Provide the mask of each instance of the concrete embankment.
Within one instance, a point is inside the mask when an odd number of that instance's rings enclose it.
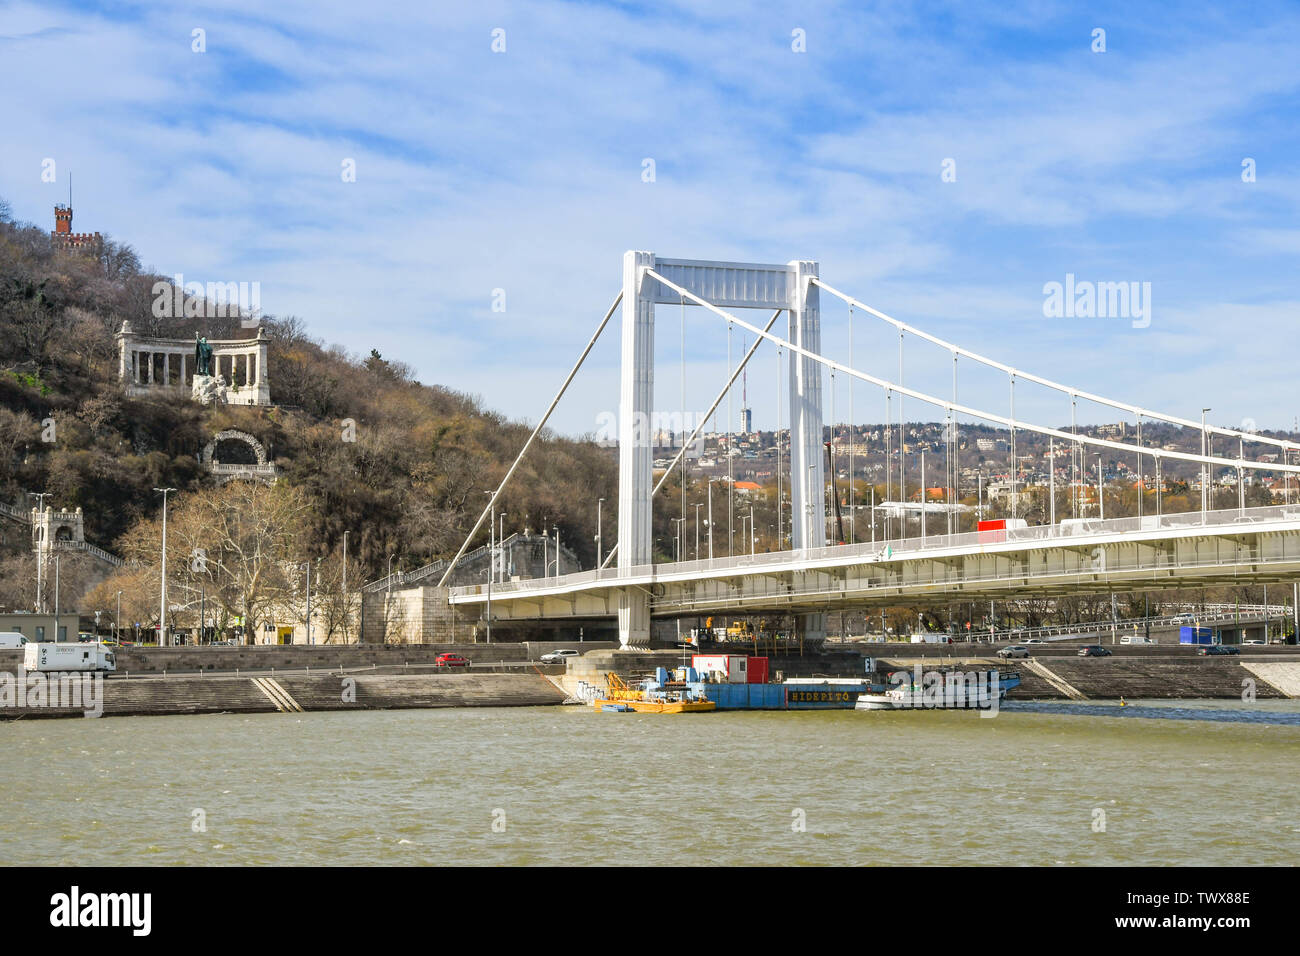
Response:
[[[464,657],[476,665],[503,664],[521,665],[555,649],[568,648],[584,651],[599,648],[612,648],[616,644],[525,642],[516,643],[377,645],[283,645],[176,647],[123,646],[116,649],[118,673],[134,675],[269,670],[326,670],[371,668],[388,669],[433,665],[440,653],[453,653]],[[0,650],[0,671],[15,671],[23,661],[22,650]]]
[[[1014,670],[1020,675],[1021,685],[1009,692],[1008,698],[1015,699],[1240,699],[1249,684],[1257,698],[1285,698],[1293,695],[1240,661],[1217,658],[1155,658],[1151,657],[1105,658],[1051,657],[1003,661],[992,658],[973,658],[945,660],[942,666],[973,669],[997,666],[1004,670]],[[938,666],[938,662],[907,658],[881,659],[881,669],[896,668],[910,670],[920,663],[926,669]]]
[[[519,673],[384,675],[297,674],[277,677],[183,676],[137,678],[107,677],[102,684],[102,711],[105,716],[285,712],[496,706],[532,706],[561,704],[566,697],[553,680],[540,673],[532,671]],[[86,708],[41,706],[0,706],[0,718],[21,719],[82,716]]]

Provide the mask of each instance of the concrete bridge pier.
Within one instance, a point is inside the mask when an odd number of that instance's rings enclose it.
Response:
[[[623,263],[621,386],[619,420],[619,454],[618,567],[622,570],[652,563],[652,438],[650,424],[654,393],[654,299],[647,288],[645,270],[656,266],[653,252],[627,251]],[[619,639],[622,646],[647,646],[650,642],[649,595],[635,588],[620,592],[618,617]]]
[[[825,462],[823,452],[822,365],[812,359],[792,352],[789,357],[789,420],[791,424],[790,462],[791,511],[791,547],[795,552],[826,547]],[[811,261],[796,260],[789,263],[792,276],[788,340],[803,348],[820,355],[820,313],[818,288],[808,281],[818,274],[818,263]],[[798,624],[806,644],[821,644],[826,636],[825,613],[803,614]]]

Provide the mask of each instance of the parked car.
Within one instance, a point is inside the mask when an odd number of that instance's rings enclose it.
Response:
[[[1042,639],[1033,638],[1035,639],[1027,639],[1024,643],[1028,645],[1039,645],[1047,643]]]
[[[542,662],[553,663],[563,661],[568,658],[580,656],[580,652],[570,649],[560,649],[543,655],[540,659]]]
[[[1241,642],[1245,645],[1264,645],[1267,643],[1262,639],[1251,639]]]
[[[1005,659],[1020,658],[1029,658],[1030,654],[1029,649],[1023,645],[1010,645],[1000,649],[996,652],[997,656]]]
[[[1112,656],[1112,652],[1108,649],[1100,645],[1084,645],[1078,651],[1077,656],[1090,657],[1101,657]]]
[[[1202,646],[1198,652],[1200,656],[1236,656],[1240,654],[1240,650],[1235,646],[1218,644]]]
[[[435,661],[435,666],[440,667],[467,667],[471,664],[469,660],[459,655],[451,653],[443,653],[438,655]]]

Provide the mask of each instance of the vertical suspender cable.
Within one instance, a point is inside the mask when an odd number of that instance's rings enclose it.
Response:
[[[685,346],[686,342],[685,329],[686,323],[685,300],[683,295],[681,301],[681,436],[684,441],[686,434],[686,387]],[[680,554],[685,555],[685,535],[687,500],[687,483],[689,472],[689,456],[682,456],[682,471],[680,476],[681,486],[681,521],[679,531],[681,537]]]
[[[781,428],[782,382],[782,367],[784,352],[779,346],[776,353],[777,358],[776,383],[776,428],[774,432],[774,441],[776,445],[777,459],[777,494],[776,505],[777,521],[776,525],[777,537],[777,551],[784,551],[783,518],[783,484],[782,477],[783,469],[780,432]]]
[[[733,428],[733,389],[729,387],[728,392],[727,436],[728,460],[728,558],[733,555],[733,507],[734,485],[734,451],[735,442]],[[732,339],[733,327],[732,323],[728,322],[727,354],[729,376],[732,370]]]
[[[854,416],[854,389],[855,379],[851,376],[849,380],[849,474],[848,483],[848,506],[850,517],[850,524],[849,537],[850,543],[855,543],[856,535],[856,518],[854,489],[855,471],[854,452],[856,424]],[[853,308],[850,304],[849,311],[849,366],[854,368],[853,341]]]
[[[905,445],[904,404],[903,395],[900,391],[899,402],[899,499],[901,503],[906,503],[905,480],[905,462],[904,457]],[[899,385],[904,386],[904,334],[900,329],[899,336]],[[900,540],[906,537],[906,511],[902,510],[901,515]]]
[[[1018,489],[1018,462],[1016,454],[1015,400],[1015,376],[1013,372],[1010,376],[1010,413],[1011,425],[1010,434],[1012,497],[1012,518],[1017,517],[1019,512]]]
[[[892,499],[892,477],[893,461],[892,436],[893,432],[892,415],[892,392],[887,387],[885,391],[886,403],[886,409],[885,424],[883,429],[886,445],[886,459],[885,463],[886,479],[886,502]],[[884,538],[889,541],[890,528],[888,508],[886,509],[884,523]]]
[[[952,434],[951,438],[953,450],[953,505],[960,504],[960,473],[959,469],[960,449],[960,438],[956,408],[957,400],[958,353],[954,350],[952,354],[953,360],[953,391]],[[957,523],[957,515],[954,507],[952,523]]]

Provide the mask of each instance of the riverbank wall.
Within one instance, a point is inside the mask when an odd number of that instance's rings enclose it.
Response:
[[[300,712],[493,706],[541,706],[562,704],[566,696],[550,676],[532,670],[513,673],[363,674],[294,674],[274,677],[184,676],[129,678],[110,676],[102,681],[102,716],[123,716],[237,713],[296,713]],[[0,718],[19,719],[85,716],[86,707],[20,706],[0,706]]]

